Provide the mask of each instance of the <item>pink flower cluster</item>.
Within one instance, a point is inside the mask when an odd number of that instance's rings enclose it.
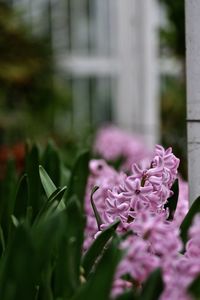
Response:
[[[87,185],[85,199],[85,210],[87,218],[84,245],[84,250],[87,250],[90,245],[94,239],[96,232],[97,234],[98,228],[97,223],[95,217],[91,204],[90,199],[91,192],[94,186],[99,186],[99,189],[95,193],[93,197],[96,206],[98,211],[101,216],[103,215],[106,209],[105,203],[105,199],[107,198],[110,188],[111,189],[115,186],[119,186],[121,182],[126,175],[123,173],[118,173],[114,168],[109,166],[104,160],[100,159],[98,160],[91,160],[89,166],[90,174]]]
[[[132,226],[131,220],[137,218],[139,212],[148,210],[150,212],[157,214],[163,214],[166,218],[168,212],[164,207],[171,193],[171,188],[173,183],[177,176],[177,169],[180,161],[173,155],[171,147],[166,150],[161,146],[157,145],[155,151],[155,155],[151,163],[149,168],[140,168],[137,164],[133,164],[132,170],[132,174],[126,176],[120,186],[114,187],[112,190],[108,191],[108,196],[105,200],[106,209],[104,211],[104,219],[106,224],[112,223],[116,219],[117,215],[121,220],[121,225],[120,229],[123,231]]]
[[[160,299],[162,300],[191,299],[187,291],[188,286],[200,271],[200,216],[197,216],[194,223],[189,232],[189,240],[186,246],[186,250],[184,254],[180,254],[182,249],[182,243],[179,236],[179,226],[188,210],[188,190],[187,183],[180,179],[179,184],[180,191],[177,208],[173,221],[168,221],[169,212],[166,206],[168,199],[172,194],[171,188],[178,175],[177,169],[179,165],[179,160],[172,152],[171,148],[165,150],[162,146],[156,145],[154,156],[147,167],[141,164],[133,163],[131,171],[128,175],[122,172],[118,172],[107,164],[104,160],[92,160],[90,163],[90,175],[88,182],[85,200],[85,209],[87,217],[85,236],[84,250],[87,250],[89,246],[94,239],[99,230],[90,201],[90,196],[92,188],[97,185],[99,188],[93,197],[95,205],[101,217],[102,221],[100,228],[102,230],[108,226],[118,218],[121,222],[117,229],[118,234],[122,235],[127,232],[132,232],[120,245],[125,254],[117,269],[113,286],[112,294],[113,298],[125,290],[134,286],[139,288],[153,270],[159,266],[162,270],[165,287]],[[131,280],[125,280],[124,275],[128,275]]]
[[[165,289],[161,297],[161,300],[166,300],[168,299],[177,300],[181,299],[186,300],[192,300],[193,298],[188,294],[187,290],[189,286],[196,277],[196,276],[200,274],[200,214],[197,214],[194,219],[193,223],[189,231],[188,241],[186,245],[186,250],[183,255],[179,254],[175,260],[170,265],[166,265],[164,269]]]
[[[133,162],[138,162],[143,159],[151,156],[150,150],[148,150],[142,138],[136,135],[131,134],[124,131],[113,125],[109,125],[100,129],[97,133],[94,145],[94,152],[98,154],[103,158],[108,161],[114,161],[119,159],[123,159],[122,170],[129,170]]]

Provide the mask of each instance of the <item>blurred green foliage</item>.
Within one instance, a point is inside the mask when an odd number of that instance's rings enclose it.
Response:
[[[185,82],[184,82],[175,76],[163,76],[161,79],[161,119],[162,145],[172,146],[175,154],[181,161],[179,169],[180,172],[185,179],[187,178],[187,145],[186,122],[186,103]]]
[[[116,229],[121,221],[117,220],[99,234],[90,247],[87,252],[83,253],[84,230],[86,221],[84,209],[84,199],[88,173],[88,165],[90,157],[88,150],[82,151],[77,155],[71,168],[66,167],[57,148],[51,141],[45,148],[30,144],[26,147],[25,167],[24,172],[19,179],[13,161],[9,161],[4,176],[0,181],[0,300],[84,300],[110,300],[112,285],[117,265],[123,257],[123,252],[120,248],[120,243],[125,237],[116,235]],[[116,299],[137,300],[158,300],[163,290],[162,272],[157,268],[138,290],[128,289]],[[200,209],[200,197],[194,203],[180,227],[182,240],[186,243],[188,230],[196,214]],[[199,277],[190,285],[190,293],[199,298]],[[178,191],[176,190],[176,198],[178,198]]]
[[[168,22],[169,23],[167,28],[161,28],[161,46],[162,46],[169,49],[172,53],[184,61],[185,55],[185,18],[184,1],[182,0],[175,0],[177,1],[169,0],[159,0],[161,4],[163,4],[167,14]]]
[[[70,105],[69,100],[70,98],[65,86],[59,78],[55,76],[53,59],[51,51],[50,40],[48,35],[40,38],[33,35],[27,25],[22,25],[20,14],[16,12],[4,2],[0,2],[0,7],[0,116],[1,142],[22,138],[29,136],[38,136],[46,132],[50,132],[54,131],[56,114],[64,108],[68,109]]]
[[[166,12],[167,22],[167,26],[160,28],[160,39],[161,57],[175,58],[177,63],[180,67],[180,73],[176,75],[164,74],[161,78],[161,132],[162,138],[161,143],[165,146],[172,146],[175,154],[181,159],[180,171],[185,180],[187,177],[187,150],[186,127],[186,91],[185,68],[185,20],[184,1],[180,0],[172,1],[174,0],[159,0]]]
[[[81,252],[84,237],[85,217],[83,204],[88,173],[89,151],[82,151],[77,157],[71,169],[67,169],[60,157],[58,150],[51,142],[44,150],[35,145],[27,145],[25,172],[18,180],[15,167],[11,160],[8,164],[4,178],[0,182],[0,258],[0,299],[5,300],[27,299],[34,300],[78,300],[109,299],[116,267],[122,257],[122,252],[119,248],[119,240],[114,233],[119,223],[118,219],[99,235],[86,253]],[[146,293],[135,295],[133,291],[129,294],[130,299],[145,299],[150,300],[159,296],[162,290],[162,281],[160,272],[156,271],[149,278],[146,284]],[[45,166],[46,170],[42,167],[40,163]]]
[[[1,50],[0,63],[1,70],[0,77],[1,83],[7,84],[12,87],[13,86],[19,87],[19,93],[21,87],[31,84],[32,80],[37,78],[38,74],[39,74],[46,69],[50,68],[50,57],[48,52],[48,47],[44,48],[44,43],[38,39],[34,38],[28,34],[28,30],[20,24],[16,13],[8,6],[2,3],[0,5],[0,52]]]

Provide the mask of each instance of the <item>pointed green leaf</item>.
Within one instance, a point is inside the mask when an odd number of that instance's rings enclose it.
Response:
[[[193,219],[196,214],[200,212],[200,195],[193,203],[187,214],[184,219],[180,227],[180,236],[184,244],[186,243],[188,238],[187,236],[188,230],[192,223]]]
[[[24,174],[21,178],[18,184],[16,195],[15,205],[13,213],[14,215],[18,220],[23,219],[25,218],[27,206],[28,204],[28,181],[27,174]]]
[[[44,152],[42,160],[42,164],[49,175],[49,176],[55,184],[56,186],[60,186],[61,182],[61,162],[59,154],[57,149],[53,141],[49,141],[47,146]]]
[[[36,224],[42,219],[45,217],[48,217],[50,213],[54,211],[59,208],[61,210],[65,208],[65,206],[64,201],[61,205],[61,200],[62,200],[67,187],[62,187],[64,188],[58,188],[54,191],[43,205],[35,219],[34,224]]]
[[[158,300],[163,290],[164,285],[163,283],[161,270],[160,269],[156,269],[156,270],[152,272],[145,282],[143,286],[141,294],[139,298],[141,300]]]
[[[63,215],[65,213],[63,221],[66,227],[63,234],[60,244],[58,246],[58,256],[57,263],[55,269],[55,292],[56,298],[69,299],[76,291],[80,284],[80,262],[82,253],[83,233],[85,222],[80,209],[80,204],[76,196],[74,196],[68,201],[66,211],[63,211]]]
[[[16,170],[15,163],[13,160],[9,160],[7,164],[6,172],[5,177],[1,183],[0,208],[0,223],[4,233],[5,242],[7,243],[7,242],[9,235],[10,228],[11,222],[11,215],[13,212],[14,207],[15,203],[16,181],[17,183]]]
[[[1,250],[0,253],[3,254],[4,253],[6,248],[4,235],[1,225],[0,228],[0,238],[1,248],[0,246]]]
[[[15,231],[14,236],[6,252],[3,262],[1,266],[0,279],[0,299],[6,299],[8,291],[12,285],[14,293],[12,299],[27,299],[34,300],[35,294],[35,287],[37,280],[37,266],[35,258],[34,246],[31,240],[30,234],[25,227],[18,226]],[[28,275],[26,274],[28,269]]]
[[[65,192],[67,188],[65,185],[63,188],[59,188],[55,191],[53,193],[49,198],[48,201],[50,203],[52,203],[56,201],[58,203],[55,205],[55,209],[60,210],[61,210],[65,209],[64,196]]]
[[[173,195],[169,198],[167,200],[167,204],[166,202],[165,208],[168,208],[169,210],[169,215],[168,220],[172,220],[174,216],[174,214],[176,210],[178,200],[179,192],[179,184],[178,179],[176,179],[173,185],[171,190],[173,191]]]
[[[83,206],[85,194],[86,185],[89,172],[88,165],[90,156],[88,151],[83,151],[78,157],[73,168],[69,183],[69,185],[67,197],[69,199],[72,195],[76,195],[80,202],[82,210],[83,208]]]
[[[42,166],[40,164],[39,168],[39,172],[41,181],[44,189],[47,196],[48,197],[50,197],[56,189],[57,189],[55,185],[51,179],[48,174]]]
[[[85,275],[87,278],[94,265],[97,259],[102,253],[107,243],[114,234],[116,229],[120,223],[120,220],[117,220],[107,228],[100,233],[88,250],[84,255],[82,261],[82,265],[84,269],[85,273]]]
[[[70,179],[71,175],[71,171],[66,167],[67,166],[61,165],[61,184],[60,184],[61,186],[66,185],[68,186]]]
[[[48,204],[52,201],[58,200],[57,206],[56,206],[58,210],[62,210],[65,209],[64,196],[64,192],[65,194],[66,187],[60,188],[57,189],[55,185],[43,167],[40,164],[39,169],[39,171],[42,184],[46,194],[49,199],[49,197],[51,198]]]
[[[99,231],[100,229],[100,227],[102,223],[103,223],[99,213],[96,207],[93,197],[94,193],[100,188],[97,186],[95,186],[92,191],[91,193],[90,200],[94,213],[96,220],[98,228]]]
[[[193,281],[188,288],[188,292],[192,295],[194,299],[199,300],[200,298],[200,275],[196,277]]]
[[[136,300],[138,299],[136,295],[135,295],[133,290],[131,290],[124,292],[124,293],[116,298],[116,300]]]
[[[95,269],[92,275],[85,284],[81,286],[81,287],[72,300],[81,300],[85,299],[90,300],[106,300],[110,299],[110,294],[112,286],[114,275],[118,264],[121,258],[121,251],[117,248],[116,241],[112,240],[107,247],[96,265]]]
[[[63,225],[63,221],[64,217],[62,213],[61,213],[54,215],[49,218],[45,219],[41,219],[41,222],[36,225],[38,226],[35,226],[31,227],[33,240],[34,240],[34,244],[36,251],[37,257],[37,261],[38,265],[41,270],[46,269],[46,268],[51,261],[52,254],[54,254],[56,245],[57,243],[61,238],[66,229]]]
[[[33,210],[31,206],[28,206],[26,210],[26,213],[25,222],[28,227],[31,225],[32,221],[33,214]]]
[[[40,281],[39,290],[38,289],[36,296],[39,298],[37,299],[54,300],[52,287],[53,273],[53,268],[51,264],[50,263],[45,267],[47,268],[43,268],[42,273],[42,277]]]
[[[41,197],[40,194],[40,189],[41,187],[39,173],[38,167],[39,163],[39,150],[37,146],[33,145],[32,149],[30,151],[27,155],[26,160],[26,170],[28,177],[28,185],[29,203],[28,205],[32,207],[33,213],[33,217],[34,219],[39,210],[42,203]]]
[[[13,215],[11,215],[11,219],[14,226],[17,227],[19,226],[19,222],[17,218]]]

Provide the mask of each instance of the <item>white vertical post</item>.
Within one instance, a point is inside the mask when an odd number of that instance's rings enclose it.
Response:
[[[73,102],[73,129],[78,133],[80,133],[80,131],[86,129],[83,127],[88,125],[90,121],[89,116],[89,100],[88,102],[89,96],[89,91],[88,82],[87,82],[82,78],[73,78],[72,90]]]
[[[60,0],[58,1],[54,0],[50,0],[51,8],[51,25],[52,33],[51,31],[52,41],[52,46],[54,53],[54,57],[56,58],[59,54],[60,52],[64,52],[64,50],[66,51],[68,43],[69,44],[68,40],[67,27],[67,4],[66,0]]]
[[[142,134],[148,146],[152,148],[158,142],[159,136],[159,113],[158,90],[158,80],[157,45],[157,39],[156,24],[158,18],[156,14],[157,8],[155,0],[117,0],[118,14],[117,34],[118,40],[118,56],[117,58],[119,63],[117,85],[116,107],[114,111],[116,121],[119,125]]]
[[[118,21],[118,2],[115,0],[108,0],[109,21],[109,54],[114,58],[118,52],[118,34],[117,30],[118,26],[117,27]]]
[[[188,144],[188,163],[190,195],[190,202],[192,203],[200,194],[200,34],[199,27],[200,5],[200,0],[186,0],[186,50],[187,82],[187,114]]]
[[[158,95],[158,64],[157,59],[158,55],[157,50],[158,52],[158,31],[158,9],[157,4],[155,0],[140,0],[136,6],[137,32],[136,40],[137,46],[137,50],[135,54],[137,57],[137,78],[138,96],[140,104],[140,130],[143,135],[145,140],[149,147],[154,148],[155,144],[158,143],[159,137],[159,108],[160,110]]]
[[[92,33],[94,33],[93,37],[95,45],[95,51],[96,55],[102,55],[100,56],[107,54],[108,50],[108,41],[109,43],[108,34],[108,12],[109,14],[108,7],[108,0],[92,0],[94,8],[94,29],[93,27],[94,32]]]
[[[136,94],[136,75],[135,64],[134,57],[135,59],[134,38],[134,7],[135,1],[131,0],[116,0],[117,4],[117,47],[118,51],[117,55],[118,65],[118,72],[116,90],[116,102],[113,107],[114,111],[114,117],[117,124],[127,129],[136,129],[139,119],[139,107],[138,98]]]
[[[86,13],[85,1],[75,0],[71,0],[70,3],[71,11],[70,9],[71,23],[71,34],[72,52],[75,54],[84,55],[82,56],[87,55],[89,51],[88,47],[89,35],[89,23],[88,16]]]

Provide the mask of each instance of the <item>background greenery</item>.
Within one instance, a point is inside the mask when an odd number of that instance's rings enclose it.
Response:
[[[186,89],[185,66],[185,22],[184,1],[180,0],[173,1],[163,0],[159,0],[163,7],[166,13],[167,23],[164,27],[160,28],[160,52],[161,58],[172,58],[176,61],[180,68],[180,72],[176,75],[164,74],[161,77],[161,127],[162,143],[165,147],[171,145],[175,154],[181,159],[181,172],[184,178],[187,178],[187,152],[186,129]]]
[[[46,35],[39,38],[32,34],[30,29],[22,23],[20,15],[11,9],[5,1],[0,1],[0,66],[1,70],[0,79],[0,145],[11,145],[23,141],[27,138],[34,138],[38,140],[46,142],[49,136],[53,137],[59,145],[62,142],[73,152],[77,143],[76,132],[72,131],[70,124],[71,120],[66,116],[69,111],[68,117],[72,108],[70,89],[62,79],[55,72],[55,68],[52,54],[50,36],[47,31]],[[167,57],[174,57],[181,67],[181,71],[178,75],[162,74],[161,79],[160,97],[161,101],[161,143],[167,147],[171,144],[176,155],[182,159],[181,172],[185,178],[187,177],[186,138],[186,123],[185,125],[186,111],[185,78],[185,45],[184,14],[184,1],[180,0],[175,1],[159,0],[166,13],[167,25],[160,29],[160,53],[161,59]],[[78,143],[81,144],[88,144],[91,134],[90,128]],[[64,111],[64,117],[62,127],[57,125],[63,117]],[[0,162],[4,156],[0,154]]]
[[[46,134],[53,134],[55,130],[55,123],[57,115],[63,110],[69,109],[70,105],[70,94],[62,82],[62,80],[55,76],[54,66],[49,36],[47,35],[39,38],[32,34],[28,27],[24,25],[21,21],[20,15],[14,11],[4,2],[0,2],[0,71],[0,143],[8,142],[23,139],[27,137],[39,137]]]

